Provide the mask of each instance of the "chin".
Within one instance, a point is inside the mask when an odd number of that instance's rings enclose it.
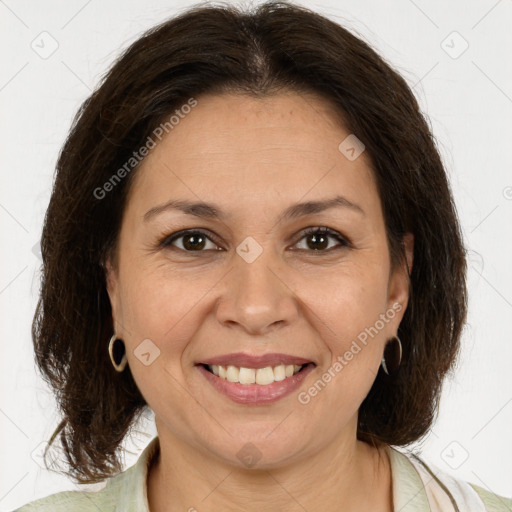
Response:
[[[230,437],[228,434],[222,441],[218,440],[206,444],[207,449],[217,458],[222,459],[226,464],[255,471],[275,469],[285,465],[297,457],[306,456],[306,452],[311,446],[307,442],[308,438],[304,435],[304,431],[298,428],[294,431],[300,433],[300,438],[295,439],[283,433],[277,434],[276,422],[271,422],[268,429],[260,430],[251,434],[247,432],[243,435]]]

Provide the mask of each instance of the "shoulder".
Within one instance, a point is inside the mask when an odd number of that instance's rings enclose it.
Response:
[[[492,512],[512,512],[512,498],[507,498],[491,492],[475,484],[470,483],[471,487],[475,490],[484,503],[487,511]]]
[[[63,491],[32,501],[13,511],[14,512],[96,512],[115,512],[121,493],[125,487],[126,477],[132,468],[129,469],[108,480],[106,485],[100,490],[95,490],[81,491],[77,490]]]
[[[148,465],[159,447],[159,440],[156,436],[144,450],[135,464],[117,475],[107,480],[106,484],[101,490],[91,491],[63,491],[35,500],[11,512],[113,512],[121,510],[125,512],[148,512],[147,495],[147,489],[146,485]]]
[[[36,500],[24,505],[13,512],[87,512],[96,512],[100,510],[103,512],[110,512],[115,510],[115,501],[112,500],[112,496],[103,491],[65,491],[56,493]]]
[[[405,453],[389,446],[388,451],[392,467],[393,495],[395,507],[403,512],[436,511],[444,512],[461,510],[475,512],[512,512],[512,499],[504,497],[484,489],[479,486],[454,477],[432,464],[426,462],[415,453]]]

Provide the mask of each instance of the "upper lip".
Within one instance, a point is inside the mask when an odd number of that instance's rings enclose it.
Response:
[[[279,353],[269,353],[261,355],[252,355],[244,353],[233,353],[229,354],[221,355],[204,360],[201,360],[198,364],[210,365],[233,366],[257,369],[272,366],[277,366],[281,364],[290,365],[302,365],[312,363],[312,360],[292,355]]]

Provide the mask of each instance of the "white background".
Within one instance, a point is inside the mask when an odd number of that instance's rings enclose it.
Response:
[[[510,63],[512,44],[512,1],[443,1],[407,0],[387,1],[330,0],[322,2],[300,2],[345,25],[368,42],[404,75],[429,117],[451,180],[469,254],[470,309],[459,367],[444,387],[439,418],[430,434],[420,446],[423,458],[458,477],[505,496],[512,496],[512,341],[510,332],[512,309],[512,75]],[[39,453],[58,423],[55,402],[35,369],[30,331],[39,285],[37,246],[45,210],[49,200],[55,163],[75,112],[120,51],[144,31],[192,3],[172,0],[130,1],[71,0],[66,2],[49,1],[0,0],[0,136],[2,185],[0,189],[1,257],[0,275],[1,383],[0,424],[1,440],[0,511],[9,511],[31,500],[63,490],[80,488],[62,476],[42,469],[30,454]],[[126,440],[126,466],[132,465],[155,432],[151,416],[140,425],[140,433]],[[56,51],[45,60],[32,49],[31,44],[43,52],[58,44]]]

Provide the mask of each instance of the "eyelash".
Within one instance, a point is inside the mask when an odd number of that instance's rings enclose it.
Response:
[[[318,250],[299,249],[298,250],[315,253],[329,253],[333,250],[340,249],[347,247],[353,247],[350,241],[335,230],[325,227],[311,227],[304,230],[301,235],[296,244],[309,235],[327,235],[336,239],[341,244],[339,245],[328,249]],[[172,250],[178,250],[189,254],[196,252],[198,253],[205,252],[205,250],[193,251],[188,251],[172,245],[175,240],[182,238],[188,235],[199,235],[203,236],[213,243],[218,244],[204,231],[196,229],[190,229],[177,232],[173,234],[165,236],[158,244],[159,247],[168,248]]]

